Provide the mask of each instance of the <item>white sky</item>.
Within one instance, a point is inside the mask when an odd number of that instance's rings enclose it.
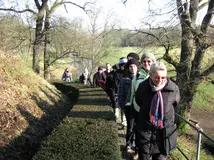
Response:
[[[128,0],[125,5],[120,1],[122,0],[97,0],[97,5],[102,7],[102,16],[100,16],[99,22],[100,24],[104,23],[104,16],[105,18],[109,10],[110,11],[116,14],[115,15],[116,19],[120,21],[120,25],[123,29],[124,28],[134,29],[139,27],[142,26],[142,21],[146,22],[148,21],[152,22],[154,20],[156,21],[152,24],[156,25],[169,25],[169,24],[173,25],[178,22],[176,20],[171,18],[169,14],[167,15],[162,15],[158,17],[147,19],[149,18],[144,18],[148,16],[148,9],[154,9],[156,13],[157,12],[167,12],[172,9],[172,4],[175,5],[177,1],[173,0],[152,0],[149,7],[148,3],[148,0]],[[76,7],[71,5],[67,5],[68,11],[68,13],[66,13],[62,6],[57,12],[58,15],[61,15],[73,19],[71,18],[78,17],[84,17],[85,21],[87,22],[88,17],[87,16],[82,10]],[[198,16],[197,22],[201,22],[207,9],[207,7],[206,6],[203,10],[199,11]],[[82,3],[83,5],[86,0],[73,0],[78,4]],[[160,24],[160,22],[166,21],[168,20],[169,21],[164,23],[166,24]],[[176,9],[174,13],[178,13]],[[202,2],[206,1],[208,0],[202,0]]]
[[[122,26],[125,28],[129,27],[128,28],[139,25],[140,23],[140,19],[141,19],[143,14],[143,10],[146,10],[147,8],[147,4],[145,0],[129,0],[125,6],[120,0],[98,0],[97,6],[99,6],[103,8],[101,14],[105,17],[110,10],[115,15],[111,18],[117,17],[116,19],[120,21]],[[80,9],[76,7],[71,5],[67,5],[68,12],[67,14],[62,6],[59,10],[58,10],[56,14],[62,16],[64,16],[68,18],[80,17],[84,17],[84,18],[86,22],[88,18],[86,14]],[[100,18],[100,22],[101,24],[104,19],[105,18]],[[84,0],[79,0],[77,3],[79,4],[80,1],[86,1]]]
[[[117,24],[123,28],[127,28],[131,29],[138,28],[141,24],[142,26],[142,19],[146,17],[148,13],[146,11],[149,9],[148,0],[128,0],[125,6],[121,1],[122,0],[97,0],[97,6],[102,7],[102,9],[100,13],[99,21],[99,25],[103,25],[105,17],[106,17],[108,12],[110,11],[115,14],[111,17],[111,21],[115,21],[115,19],[120,22]],[[60,17],[66,17],[66,18],[71,20],[75,18],[76,17],[82,17],[84,20],[85,25],[87,28],[89,18],[83,10],[77,7],[70,4],[66,4],[68,13],[66,13],[66,12],[63,6],[62,6],[56,10],[54,15]],[[152,7],[157,12],[164,12],[163,10],[159,10],[156,8],[162,8],[169,9],[170,3],[170,2],[174,2],[175,4],[175,1],[169,0],[152,0]],[[0,2],[4,2],[5,6],[10,6],[9,2],[14,2],[16,1],[20,3],[20,1],[22,2],[24,9],[27,3],[30,8],[35,5],[33,1],[25,0],[1,0],[0,1]],[[155,20],[156,20],[155,25],[160,25],[157,23],[171,18],[170,17],[169,15],[164,15],[157,17]],[[83,5],[86,1],[90,1],[88,0],[73,0],[71,1],[81,5]],[[198,18],[201,22],[203,15],[203,13],[201,13]],[[144,20],[144,22],[150,21],[150,22],[154,20],[153,18],[149,18],[151,19]],[[56,0],[49,0],[53,2]]]

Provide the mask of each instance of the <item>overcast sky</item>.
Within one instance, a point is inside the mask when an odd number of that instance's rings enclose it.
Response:
[[[98,24],[103,25],[105,18],[110,11],[112,14],[110,22],[117,21],[117,25],[118,27],[127,28],[131,29],[138,28],[142,25],[142,22],[149,22],[149,23],[153,22],[153,25],[174,25],[178,22],[174,19],[172,21],[170,15],[163,15],[153,18],[155,17],[146,18],[144,17],[148,17],[148,12],[147,12],[149,8],[156,12],[157,13],[162,13],[171,10],[172,5],[175,5],[175,0],[174,1],[170,0],[152,0],[152,4],[151,2],[149,6],[148,4],[148,0],[128,0],[126,4],[125,5],[120,1],[122,0],[96,0],[97,2],[96,4],[97,8],[102,8],[100,12],[99,20]],[[67,12],[63,6],[57,9],[54,15],[58,17],[64,17],[71,20],[75,18],[76,17],[80,17],[84,19],[85,26],[87,26],[89,18],[82,10],[75,6],[67,4],[66,6]],[[30,8],[35,5],[33,1],[25,0],[0,0],[0,5],[4,4],[6,8],[7,7],[11,7],[10,2],[17,2],[22,3],[22,6],[24,9],[27,3]],[[72,2],[74,2],[80,5],[83,5],[87,0],[72,0]],[[199,15],[197,19],[201,21],[203,17],[203,13]],[[166,22],[166,24],[161,24],[159,23],[167,20],[171,20]],[[50,1],[54,2],[57,0],[51,0]],[[178,12],[175,9],[174,13]]]
[[[119,0],[97,0],[97,7],[101,7],[102,8],[100,18],[100,23],[104,23],[101,21],[103,21],[109,12],[113,13],[112,18],[113,19],[117,19],[124,28],[131,28],[140,24],[140,20],[148,7],[147,2],[144,0],[129,0],[125,5]],[[58,10],[56,14],[64,16],[69,18],[78,17],[85,17],[83,18],[87,21],[88,18],[86,14],[80,9],[76,7],[71,5],[67,5],[67,8],[68,12],[67,14],[62,6],[59,10]],[[78,0],[78,4],[81,2],[79,1],[85,2],[85,0]]]

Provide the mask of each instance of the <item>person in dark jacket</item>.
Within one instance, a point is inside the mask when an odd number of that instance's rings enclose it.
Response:
[[[136,109],[135,120],[135,124],[138,122],[137,121],[138,115],[140,107],[136,104],[135,97],[135,93],[140,83],[149,77],[149,71],[152,64],[153,63],[156,61],[155,56],[150,52],[144,52],[141,57],[139,71],[136,77],[132,81],[129,94],[130,94],[130,98],[132,99],[132,106],[133,104],[135,111]],[[133,154],[133,160],[138,160],[138,146],[137,148],[138,138],[136,133],[135,134],[135,154]],[[136,124],[134,128],[135,133],[136,131]],[[136,54],[132,54],[133,57]]]
[[[62,80],[66,82],[71,82],[72,80],[72,74],[69,70],[69,68],[66,68],[62,76]]]
[[[118,90],[118,103],[122,110],[124,111],[127,122],[126,141],[126,146],[127,152],[132,152],[134,133],[134,129],[133,131],[134,125],[135,109],[133,108],[132,101],[130,98],[131,97],[127,97],[130,87],[132,80],[137,75],[139,63],[138,62],[136,59],[131,59],[127,62],[126,66],[128,69],[128,74],[120,80],[120,82]]]
[[[139,149],[139,160],[155,160],[165,160],[165,158],[161,152],[161,131],[163,128],[172,126],[175,122],[175,108],[178,104],[180,99],[180,94],[178,86],[173,82],[167,78],[167,70],[165,65],[161,62],[157,62],[152,64],[149,73],[150,77],[141,83],[140,84],[136,92],[135,98],[136,102],[140,107],[140,110],[138,116],[137,127],[137,131],[139,142],[138,141]]]
[[[94,74],[93,79],[93,86],[96,87],[102,87],[105,83],[105,77],[103,72],[103,68],[102,67],[98,67],[98,71]]]
[[[127,63],[127,59],[125,57],[121,57],[119,60],[119,63],[113,65],[112,69],[113,69],[108,75],[106,79],[106,88],[109,92],[109,97],[111,101],[112,108],[114,109],[114,113],[116,118],[116,122],[119,123],[121,123],[122,120],[120,110],[117,101],[117,92],[119,84],[120,81],[123,76],[124,68],[125,64]]]

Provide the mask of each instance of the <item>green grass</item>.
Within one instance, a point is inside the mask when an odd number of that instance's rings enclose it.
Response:
[[[178,141],[178,146],[190,160],[195,160],[196,158],[196,148],[197,150],[196,144],[187,142],[184,142],[180,141],[179,143]],[[186,160],[186,158],[182,155],[178,149],[176,149],[170,157],[169,159],[172,160]],[[206,151],[202,150],[200,152],[200,159],[203,160],[213,160],[214,158],[213,156],[209,155],[208,154]]]
[[[214,85],[208,82],[202,82],[198,87],[196,95],[193,102],[193,106],[197,108],[205,109],[210,110],[214,110],[214,96],[213,98],[214,92]]]

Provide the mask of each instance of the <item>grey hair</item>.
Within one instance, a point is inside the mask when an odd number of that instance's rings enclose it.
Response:
[[[150,76],[157,72],[159,70],[166,71],[167,73],[167,69],[164,63],[159,61],[158,61],[154,63],[153,63],[150,68],[149,74]]]

